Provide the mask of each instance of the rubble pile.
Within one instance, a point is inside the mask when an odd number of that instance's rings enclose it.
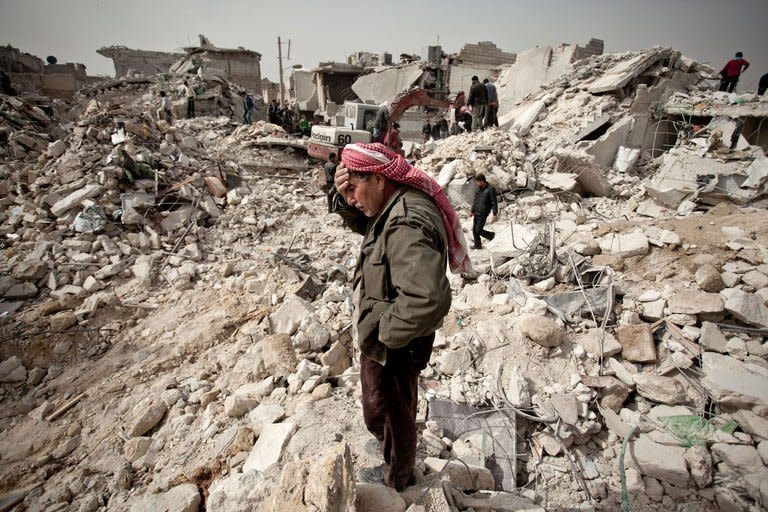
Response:
[[[765,186],[763,148],[736,137],[733,123],[715,120],[673,134],[672,149],[653,141],[655,117],[688,99],[726,100],[698,85],[702,67],[668,49],[592,57],[515,108],[501,129],[455,136],[419,147],[417,164],[444,185],[461,218],[467,219],[476,175],[483,172],[500,194],[500,221],[488,225],[498,236],[472,255],[476,273],[449,277],[454,294],[451,310],[436,334],[434,357],[422,375],[416,484],[399,494],[380,485],[355,483],[355,470],[381,462],[364,448],[368,439],[359,405],[360,385],[352,334],[352,281],[359,241],[327,207],[318,183],[319,165],[306,162],[302,143],[267,122],[238,127],[225,115],[167,122],[152,120],[145,88],[127,89],[108,100],[89,99],[67,137],[2,161],[10,181],[2,214],[4,289],[0,369],[2,492],[3,509],[38,510],[308,511],[591,510],[645,509],[758,510],[768,504],[768,343],[768,232],[760,199]],[[707,161],[707,171],[693,177],[693,187],[665,188],[682,153]],[[738,104],[763,107],[752,97]]]

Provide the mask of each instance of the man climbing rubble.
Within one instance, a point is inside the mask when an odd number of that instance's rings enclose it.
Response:
[[[724,92],[726,91],[730,93],[734,92],[740,76],[742,72],[749,68],[750,63],[743,58],[743,53],[740,51],[735,53],[735,58],[728,61],[724,67],[720,72],[721,80],[719,90]]]
[[[491,240],[495,237],[495,233],[484,229],[488,216],[492,211],[493,215],[491,222],[495,222],[498,215],[498,206],[495,189],[489,185],[484,174],[478,174],[475,179],[477,188],[474,199],[471,211],[473,215],[473,232],[474,244],[473,249],[482,249],[481,237]]]
[[[417,441],[416,420],[419,372],[426,367],[431,354],[435,331],[450,308],[451,292],[446,275],[446,263],[455,272],[469,271],[471,267],[459,221],[443,190],[431,177],[407,163],[405,159],[382,144],[347,144],[342,154],[342,163],[336,171],[335,186],[343,200],[339,212],[349,227],[364,235],[354,281],[355,310],[353,327],[361,353],[360,360],[363,412],[366,427],[375,437],[384,459],[384,465],[361,470],[357,477],[363,481],[381,481],[399,491],[412,483]]]
[[[188,81],[184,81],[183,86],[183,93],[187,101],[187,118],[195,118],[195,92],[193,88],[189,85]]]
[[[478,76],[472,76],[472,83],[467,100],[467,104],[471,109],[472,118],[471,129],[478,131],[482,131],[488,100],[488,91],[484,84],[480,83]]]

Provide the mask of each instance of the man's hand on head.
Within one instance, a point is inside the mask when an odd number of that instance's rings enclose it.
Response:
[[[352,196],[348,197],[349,189],[349,172],[343,163],[339,163],[337,167],[335,172],[334,181],[336,188],[339,193],[345,200],[349,205],[351,197]]]

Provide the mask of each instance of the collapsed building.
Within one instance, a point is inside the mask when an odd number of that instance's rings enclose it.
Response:
[[[22,52],[18,49],[8,45],[0,48],[0,70],[8,75],[10,87],[23,91],[36,92],[55,98],[62,98],[71,99],[78,90],[88,84],[98,79],[92,78],[87,76],[85,64],[77,63],[69,63],[59,64],[53,56],[46,64],[39,57]]]
[[[766,98],[715,92],[706,82],[711,70],[665,47],[606,55],[597,53],[577,60],[568,48],[520,52],[513,65],[532,79],[525,83],[502,70],[496,85],[511,96],[499,129],[457,135],[413,147],[408,157],[445,187],[469,234],[473,177],[482,172],[499,192],[501,221],[489,226],[498,235],[472,256],[475,274],[449,277],[454,301],[435,339],[435,355],[420,379],[418,482],[401,494],[379,485],[355,483],[354,468],[379,462],[363,449],[368,436],[361,418],[359,376],[351,334],[354,251],[360,241],[327,208],[319,164],[306,159],[303,142],[266,123],[239,125],[233,84],[209,77],[205,87],[219,87],[208,116],[169,124],[150,115],[157,92],[167,86],[166,77],[125,78],[84,90],[72,109],[46,111],[21,97],[3,95],[0,110],[1,205],[0,400],[1,505],[16,510],[323,511],[611,510],[632,509],[760,510],[768,504],[768,229],[764,221],[768,180],[762,127]]]
[[[100,55],[112,59],[115,70],[115,78],[120,78],[138,75],[151,76],[161,73],[167,72],[170,67],[184,55],[180,53],[142,50],[138,49],[133,49],[120,45],[114,45],[107,47],[103,47],[97,50]]]
[[[115,67],[115,78],[142,76],[150,77],[161,73],[184,74],[192,74],[200,71],[200,75],[219,76],[228,81],[236,83],[250,91],[270,99],[274,98],[274,89],[276,85],[266,79],[262,79],[260,66],[261,54],[241,47],[234,49],[216,47],[205,35],[199,35],[200,42],[199,46],[184,48],[184,53],[139,50],[115,45],[98,49],[97,53],[112,59]]]

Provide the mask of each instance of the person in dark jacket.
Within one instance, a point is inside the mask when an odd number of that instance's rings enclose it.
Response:
[[[249,93],[244,92],[242,93],[243,97],[244,115],[243,119],[245,124],[252,124],[252,115],[255,105],[254,99]]]
[[[493,214],[491,222],[495,222],[498,215],[498,206],[495,189],[488,184],[486,177],[482,174],[478,174],[475,179],[477,187],[475,194],[471,212],[473,215],[473,225],[474,249],[482,249],[481,237],[491,240],[495,237],[495,233],[484,229],[489,213]]]
[[[324,165],[325,180],[328,203],[328,212],[330,213],[334,211],[334,196],[336,195],[335,182],[335,176],[338,164],[337,157],[337,153],[330,153],[328,161]]]
[[[735,53],[735,58],[729,61],[720,72],[721,80],[719,91],[726,91],[730,93],[734,92],[736,86],[741,73],[749,67],[750,63],[743,58],[743,53],[739,51]]]
[[[768,73],[766,73],[760,78],[758,86],[757,94],[761,96],[765,93],[768,88]]]
[[[482,81],[487,91],[487,99],[488,101],[486,109],[486,113],[484,123],[484,128],[498,127],[499,125],[497,116],[499,105],[497,91],[495,85],[493,84],[487,78]]]
[[[429,141],[432,131],[432,127],[428,118],[423,125],[421,130],[423,141],[425,144]]]
[[[484,118],[485,118],[486,108],[488,102],[487,89],[484,84],[482,84],[477,76],[472,76],[472,84],[467,101],[467,105],[470,106],[472,115],[472,128],[476,131],[482,130]]]

